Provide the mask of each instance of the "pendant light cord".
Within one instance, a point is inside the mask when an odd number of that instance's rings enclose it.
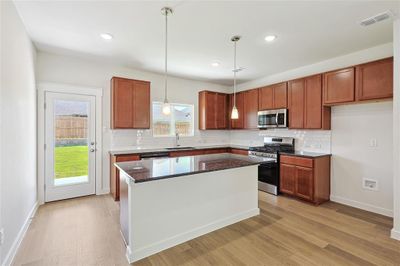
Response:
[[[168,63],[167,65],[168,56],[167,51],[168,53],[168,10],[165,10],[165,95],[164,102],[167,102],[167,95],[168,77]]]
[[[236,67],[236,47],[237,41],[234,41],[234,70],[233,68],[234,76],[234,84],[233,88],[234,92],[234,107],[236,107],[236,70],[237,72]]]

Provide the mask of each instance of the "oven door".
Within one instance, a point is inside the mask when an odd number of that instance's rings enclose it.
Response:
[[[266,128],[277,127],[277,112],[273,110],[269,111],[259,111],[258,114],[258,128]]]
[[[258,168],[258,180],[259,190],[261,190],[272,194],[277,195],[279,191],[279,178],[278,163],[276,162],[270,162],[268,163],[260,164]]]

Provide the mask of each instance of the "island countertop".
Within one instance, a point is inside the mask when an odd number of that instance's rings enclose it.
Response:
[[[220,154],[201,155],[170,158],[163,158],[145,159],[138,161],[134,161],[115,163],[116,167],[130,177],[136,183],[175,177],[180,176],[189,175],[207,172],[236,168],[259,164],[264,162],[271,161],[272,159],[255,157],[226,153],[222,153]]]

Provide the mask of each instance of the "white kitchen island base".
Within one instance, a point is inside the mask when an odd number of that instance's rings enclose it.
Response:
[[[133,179],[121,171],[121,188],[121,229],[127,245],[126,254],[129,264],[169,248],[213,231],[259,214],[258,201],[258,165],[252,165],[243,167],[181,176],[139,183],[135,183]]]

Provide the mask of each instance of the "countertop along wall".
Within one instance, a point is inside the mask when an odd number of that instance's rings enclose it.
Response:
[[[254,132],[247,134],[240,132],[231,132],[231,142],[244,145],[248,142],[254,142],[263,134],[282,136],[296,136],[296,150],[302,149],[307,151],[332,152],[331,171],[331,200],[391,217],[393,213],[393,173],[392,160],[393,156],[392,123],[393,114],[392,101],[379,103],[369,103],[338,106],[332,108],[332,124],[331,131],[295,130],[284,130],[266,131],[266,133]],[[332,70],[393,56],[393,43],[388,43],[382,45],[324,61],[285,72],[272,75],[239,85],[239,91],[255,88],[293,79],[299,78]],[[367,190],[362,188],[362,178],[370,178],[378,181],[378,191]],[[369,144],[372,139],[376,139],[378,146],[373,148]],[[248,136],[244,141],[243,135]]]
[[[59,55],[42,52],[39,51],[37,61],[37,78],[38,82],[50,82],[100,88],[103,90],[103,146],[102,165],[103,193],[109,192],[109,151],[112,149],[125,149],[138,146],[147,147],[166,147],[174,145],[175,137],[161,137],[153,138],[151,130],[110,130],[110,81],[112,76],[117,76],[135,79],[151,81],[151,101],[163,101],[164,97],[164,75],[151,73],[120,66],[112,63],[93,59],[85,59],[76,57]],[[226,131],[198,131],[198,117],[197,113],[198,107],[198,92],[202,90],[210,90],[222,92],[231,92],[229,87],[210,83],[178,78],[170,77],[168,83],[169,87],[168,94],[168,98],[171,103],[185,103],[194,105],[195,114],[194,118],[195,124],[195,128],[194,137],[181,137],[180,144],[185,145],[228,144],[230,143]]]

